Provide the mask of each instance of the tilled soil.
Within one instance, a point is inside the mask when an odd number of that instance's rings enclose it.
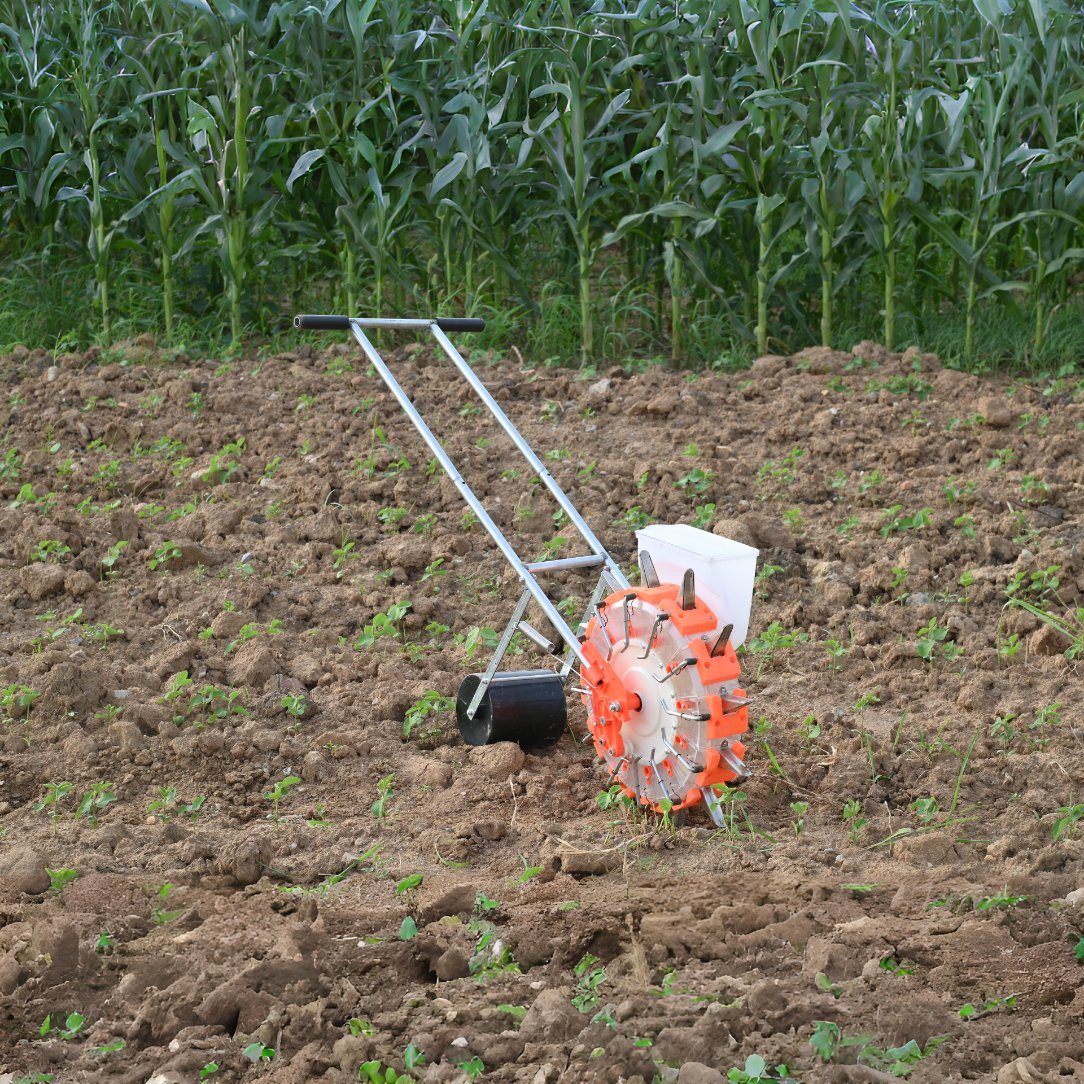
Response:
[[[1063,619],[1084,603],[1084,404],[1081,383],[984,380],[872,345],[760,360],[746,373],[689,377],[660,371],[577,375],[478,357],[478,371],[625,567],[643,521],[694,522],[760,548],[760,574],[743,668],[753,698],[748,781],[721,831],[698,809],[676,824],[608,803],[579,706],[570,710],[569,733],[551,750],[463,746],[445,700],[485,659],[519,592],[515,579],[376,377],[345,344],[230,362],[163,358],[138,340],[106,353],[53,358],[21,350],[3,360],[11,403],[0,446],[0,742],[0,814],[0,1080],[237,1081],[386,1080],[389,1067],[419,1080],[701,1082],[756,1079],[757,1056],[805,1081],[1084,1080],[1084,827],[1083,713],[1071,640],[1011,597]],[[529,470],[428,350],[408,346],[389,353],[407,388],[524,556],[578,552]],[[563,573],[553,593],[580,608],[594,584]],[[545,666],[523,647],[511,666]],[[430,691],[433,711],[403,720]]]

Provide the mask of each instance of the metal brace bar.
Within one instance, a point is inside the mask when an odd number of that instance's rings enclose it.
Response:
[[[379,353],[367,337],[358,321],[351,320],[351,331],[372,365],[415,427],[469,507],[489,534],[543,613],[584,665],[586,660],[575,634],[488,513],[484,506],[464,479],[443,447],[426,423]],[[430,324],[432,332],[461,371],[533,466],[541,468],[544,480],[573,522],[581,531],[590,546],[605,555],[606,570],[624,578],[614,563],[544,467],[467,364],[436,325]]]
[[[606,569],[617,583],[624,587],[630,586],[623,573],[539,457],[514,426],[499,404],[458,351],[441,328],[434,322],[430,327],[436,340],[525,458],[561,508],[595,554],[603,557]]]
[[[497,669],[507,651],[518,625],[525,613],[531,598],[531,592],[525,588],[519,600],[469,705],[466,712],[468,719],[473,720],[480,704],[485,695]]]
[[[575,557],[530,563],[526,567],[531,573],[555,571],[570,569],[596,567],[604,563],[605,559],[602,555],[584,555]]]
[[[608,589],[611,591],[619,589],[609,582],[607,575],[603,572],[592,594],[578,628],[585,628],[596,607]],[[566,679],[573,667],[574,653],[569,649],[566,655],[565,660],[560,672],[562,680]]]

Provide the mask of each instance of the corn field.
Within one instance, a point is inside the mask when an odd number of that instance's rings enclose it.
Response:
[[[841,347],[858,326],[869,328],[890,347],[930,337],[930,324],[950,316],[962,327],[961,357],[974,359],[980,322],[993,311],[1023,335],[1028,355],[1041,356],[1058,326],[1080,326],[1074,296],[1084,264],[1084,18],[1079,10],[1042,0],[899,2],[712,0],[574,5],[568,0],[433,0],[415,5],[392,0],[72,0],[63,4],[0,0],[0,339],[55,336],[58,319],[97,341],[148,328],[169,339],[225,330],[236,349],[248,334],[273,332],[295,308],[372,313],[500,314],[563,329],[558,353],[588,361],[640,351],[709,362],[731,348],[762,352],[817,343]]]

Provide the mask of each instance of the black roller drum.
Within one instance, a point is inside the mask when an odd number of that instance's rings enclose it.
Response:
[[[566,726],[567,706],[563,683],[559,675],[548,671],[523,670],[497,673],[488,687],[473,720],[467,718],[467,710],[482,678],[481,674],[469,674],[459,686],[456,708],[457,719],[461,735],[467,744],[479,746],[505,741],[517,742],[524,748],[552,745],[558,741]]]

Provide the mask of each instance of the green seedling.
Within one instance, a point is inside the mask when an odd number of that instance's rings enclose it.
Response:
[[[126,1044],[125,1040],[118,1039],[106,1044],[91,1048],[94,1054],[102,1055],[119,1051],[125,1048]]]
[[[354,650],[359,651],[372,646],[380,639],[389,638],[401,638],[403,633],[402,624],[403,619],[412,606],[411,602],[395,603],[390,607],[386,613],[377,613],[370,624],[365,625],[362,632],[355,640],[353,646]]]
[[[898,961],[895,957],[890,955],[882,958],[879,962],[879,969],[902,977],[906,977],[914,973],[914,968]]]
[[[357,1073],[358,1080],[370,1084],[414,1084],[414,1078],[406,1074],[401,1074],[393,1068],[384,1066],[383,1062],[379,1060],[371,1060],[361,1064],[358,1068]]]
[[[919,658],[932,663],[940,651],[940,656],[946,659],[953,659],[962,654],[962,649],[953,641],[949,639],[949,629],[939,625],[936,618],[931,618],[927,625],[921,628],[918,632],[917,653]]]
[[[71,554],[71,547],[57,540],[49,539],[38,542],[29,553],[28,563],[56,561],[58,564],[62,558]]]
[[[291,693],[283,696],[280,701],[280,706],[292,717],[299,720],[303,718],[306,712],[308,703],[307,697],[303,694],[299,693]]]
[[[244,450],[246,442],[244,437],[240,436],[235,441],[228,443],[212,455],[209,466],[201,475],[201,480],[206,484],[214,486],[229,482],[243,469],[239,457]]]
[[[480,1057],[476,1056],[458,1063],[457,1066],[471,1081],[481,1078],[485,1070],[485,1066]]]
[[[968,1021],[980,1018],[987,1015],[1000,1012],[1012,1012],[1016,1007],[1018,994],[1011,994],[1000,998],[990,998],[983,1001],[981,1005],[977,1007],[969,1003],[965,1004],[957,1011],[961,1020]]]
[[[173,910],[167,910],[163,906],[167,901],[174,887],[171,882],[165,882],[157,888],[155,895],[156,902],[152,912],[152,919],[156,925],[163,925],[177,918],[183,913],[183,909]]]
[[[786,1064],[781,1063],[769,1069],[765,1059],[756,1053],[747,1056],[746,1060],[742,1068],[733,1067],[728,1070],[727,1081],[731,1084],[766,1084],[770,1082],[792,1080],[791,1074]]]
[[[605,967],[595,967],[599,962],[599,958],[587,953],[575,966],[574,973],[577,979],[577,992],[572,998],[572,1005],[582,1013],[587,1013],[596,1008],[600,1000],[598,989],[607,977]]]
[[[91,785],[83,795],[76,811],[76,817],[84,818],[93,826],[97,824],[99,814],[118,799],[113,789],[114,784],[110,782],[99,782]]]
[[[924,508],[911,515],[900,515],[904,506],[897,504],[887,509],[882,515],[882,523],[880,530],[881,537],[888,537],[892,534],[921,529],[929,526],[932,509]]]
[[[170,786],[163,786],[158,788],[158,797],[148,805],[147,812],[153,815],[164,823],[168,823],[170,817],[176,806],[177,796],[177,788]]]
[[[52,822],[55,833],[57,822],[62,815],[62,811],[59,807],[61,802],[69,795],[73,788],[73,784],[66,781],[45,783],[45,794],[34,806],[34,810],[38,812],[47,811]]]
[[[848,828],[849,835],[852,843],[857,843],[868,823],[868,818],[863,817],[861,801],[857,799],[850,799],[844,804],[842,816],[844,823]]]
[[[272,802],[272,810],[267,817],[277,824],[281,820],[279,813],[279,803],[286,798],[292,788],[301,782],[301,777],[294,775],[288,775],[274,783],[268,791],[263,794],[264,799]]]
[[[840,984],[834,982],[823,972],[818,972],[815,977],[815,983],[818,989],[831,994],[837,1000],[842,996],[843,988]]]
[[[808,811],[809,807],[809,803],[802,801],[796,801],[789,804],[791,811],[795,816],[794,824],[793,825],[796,836],[800,836],[805,827],[805,815]]]
[[[526,1007],[504,1003],[497,1006],[498,1011],[505,1013],[511,1017],[517,1027],[521,1024],[527,1012]]]
[[[405,1067],[409,1070],[424,1067],[427,1061],[426,1055],[413,1043],[409,1043],[405,1050],[403,1057]]]
[[[182,555],[181,547],[175,542],[167,541],[155,548],[153,555],[148,561],[148,567],[153,571],[173,561],[180,559]]]
[[[217,1062],[212,1061],[205,1064],[199,1071],[199,1080],[202,1081],[207,1079],[217,1073],[220,1067]]]
[[[1052,824],[1052,838],[1055,843],[1063,839],[1070,839],[1075,836],[1078,824],[1084,819],[1084,803],[1076,803],[1061,807],[1056,811],[1059,815]]]
[[[429,741],[439,736],[441,732],[439,718],[455,708],[455,699],[444,695],[435,690],[429,690],[407,709],[403,724],[403,738],[424,741]]]
[[[243,1056],[253,1063],[270,1062],[276,1055],[276,1051],[272,1048],[259,1041],[254,1041],[245,1047],[242,1052]]]
[[[52,1020],[52,1013],[46,1016],[39,1029],[39,1034],[42,1038],[53,1035],[65,1041],[69,1041],[78,1037],[84,1026],[85,1022],[85,1016],[77,1012],[72,1012],[65,1019],[64,1025],[54,1024]]]
[[[394,772],[382,778],[377,784],[378,796],[371,806],[371,815],[383,824],[388,812],[387,806],[394,795],[393,786]]]
[[[122,540],[114,543],[109,548],[98,564],[102,567],[102,580],[112,580],[117,574],[117,564],[120,559],[120,552],[128,548],[128,543]]]

